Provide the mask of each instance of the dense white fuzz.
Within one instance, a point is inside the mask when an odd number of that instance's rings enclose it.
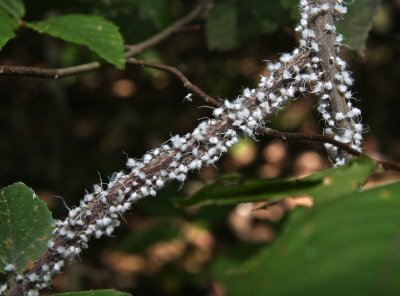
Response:
[[[11,272],[15,271],[15,266],[12,264],[7,264],[4,268],[5,271],[7,272]]]
[[[350,101],[352,98],[352,93],[348,88],[353,85],[354,80],[351,76],[350,72],[346,71],[347,63],[337,56],[330,56],[330,61],[333,66],[334,78],[329,80],[323,73],[319,53],[321,36],[316,37],[316,33],[312,24],[314,19],[319,15],[332,11],[335,17],[339,18],[348,11],[344,5],[342,0],[328,1],[322,4],[318,4],[314,1],[306,0],[301,0],[300,5],[301,17],[300,24],[296,29],[301,35],[300,45],[301,47],[310,49],[313,54],[310,59],[310,63],[305,67],[309,70],[295,78],[296,82],[302,86],[300,92],[304,91],[304,86],[313,82],[312,92],[320,96],[319,105],[317,109],[329,127],[323,133],[336,136],[337,140],[348,143],[359,151],[362,139],[358,130],[362,129],[362,125],[358,124],[356,120],[361,114],[359,109],[353,107]],[[327,22],[324,26],[324,34],[334,34],[334,45],[336,49],[335,54],[337,54],[343,41],[343,35],[337,34],[335,25]],[[348,109],[341,112],[334,112],[331,107],[331,100],[337,95],[341,95],[347,104]],[[331,145],[325,145],[335,165],[340,165],[344,163],[344,158],[338,156],[339,150],[335,147]],[[342,128],[342,121],[346,127]]]
[[[0,285],[0,295],[1,295],[6,292],[7,288],[8,288],[7,284],[4,284]]]

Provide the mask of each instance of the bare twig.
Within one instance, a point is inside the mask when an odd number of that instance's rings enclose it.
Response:
[[[202,98],[207,102],[215,106],[219,106],[219,102],[214,98],[207,94],[198,87],[188,80],[188,78],[180,71],[177,68],[163,64],[131,58],[126,60],[127,64],[136,65],[157,69],[163,71],[170,73],[174,75],[179,79],[180,79],[186,89],[196,94]]]
[[[342,142],[336,140],[328,136],[322,135],[311,135],[299,133],[283,132],[278,131],[270,128],[263,129],[263,134],[267,136],[281,139],[285,142],[287,139],[291,139],[302,140],[320,142],[325,143],[329,143],[341,149],[345,150],[349,153],[356,156],[362,155],[362,152],[359,151],[352,148],[346,144]]]
[[[39,68],[35,67],[15,66],[0,66],[0,76],[23,76],[40,78],[44,78],[57,79],[79,74],[90,72],[99,69],[103,65],[99,62],[93,62],[91,63],[83,64],[81,65],[63,68],[53,69]]]
[[[383,160],[374,158],[365,153],[359,151],[352,148],[348,145],[342,142],[336,140],[328,136],[324,135],[311,135],[300,133],[282,132],[269,128],[263,129],[263,134],[269,137],[279,138],[284,141],[290,139],[319,142],[322,143],[327,143],[331,144],[352,155],[357,156],[364,156],[381,164],[384,169],[389,170],[393,170],[400,171],[400,163],[392,161]]]
[[[106,65],[105,63],[96,62],[92,62],[75,66],[63,68],[53,69],[33,67],[17,66],[0,66],[0,76],[22,76],[42,78],[53,79],[57,79],[79,74],[85,73],[97,70]],[[197,5],[194,9],[185,16],[169,26],[159,33],[136,45],[126,45],[127,50],[125,53],[125,58],[128,59],[156,45],[171,36],[171,34],[197,18],[211,2],[211,0],[204,0]]]
[[[212,2],[212,0],[204,0],[199,3],[191,12],[182,18],[178,20],[159,33],[151,37],[145,41],[135,45],[130,45],[126,46],[127,50],[125,54],[126,57],[131,57],[157,44],[171,36],[175,32],[187,24],[199,17],[204,11]]]

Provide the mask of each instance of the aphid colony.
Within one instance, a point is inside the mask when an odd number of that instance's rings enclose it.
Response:
[[[71,210],[65,219],[57,221],[53,240],[48,241],[48,255],[52,258],[45,264],[39,264],[33,268],[31,272],[23,275],[17,274],[13,265],[6,265],[6,271],[14,273],[16,281],[23,284],[29,291],[27,295],[31,296],[38,295],[38,291],[50,286],[52,275],[59,273],[66,261],[71,261],[78,257],[82,250],[88,248],[88,242],[92,237],[99,238],[105,235],[109,237],[120,223],[120,217],[140,198],[156,195],[156,191],[163,187],[167,181],[176,180],[182,183],[186,180],[188,172],[200,169],[203,166],[213,165],[229,148],[237,142],[240,134],[252,137],[264,127],[266,116],[276,113],[291,99],[296,98],[297,94],[310,90],[320,96],[318,110],[327,124],[324,133],[335,136],[337,140],[351,144],[353,148],[360,150],[362,125],[356,121],[361,111],[353,107],[350,101],[352,95],[349,89],[353,81],[344,61],[337,57],[332,57],[337,72],[333,81],[324,80],[324,74],[321,70],[318,54],[319,46],[316,32],[310,28],[309,21],[319,15],[333,10],[336,16],[346,12],[341,0],[329,1],[319,6],[306,0],[300,0],[301,21],[296,30],[301,33],[300,47],[289,53],[282,54],[278,62],[268,64],[269,76],[262,76],[256,89],[244,89],[243,94],[233,101],[224,100],[213,112],[214,118],[200,123],[192,132],[183,136],[175,135],[160,147],[147,153],[139,161],[129,157],[126,163],[129,173],[121,172],[114,173],[108,184],[95,185],[92,192],[85,195],[79,206]],[[346,114],[342,113],[331,114],[330,97],[335,89],[346,98],[349,110]],[[336,133],[337,122],[351,118],[352,125],[339,134]],[[333,24],[325,24],[325,34],[335,34],[336,29]],[[344,159],[338,157],[334,160],[337,165],[343,163]],[[0,287],[0,294],[4,294],[8,286],[4,285]],[[341,36],[336,38],[336,47],[340,46]],[[308,61],[300,65],[299,61],[308,56]],[[336,147],[326,145],[331,151],[336,152]]]
[[[312,24],[315,16],[322,12],[332,10],[334,16],[339,17],[347,12],[347,8],[343,4],[343,0],[338,0],[332,1],[333,7],[328,3],[318,6],[314,1],[300,0],[300,10],[301,18],[300,23],[296,30],[301,33],[300,48],[307,47],[311,49],[312,57],[306,67],[308,73],[302,75],[309,75],[313,77],[313,81],[312,92],[319,96],[319,103],[317,110],[325,121],[327,126],[324,130],[324,134],[331,135],[338,141],[348,144],[355,150],[361,150],[362,135],[363,127],[359,122],[361,110],[353,106],[351,101],[353,97],[352,93],[350,89],[354,81],[351,76],[350,72],[346,71],[346,64],[341,58],[337,56],[343,39],[342,35],[336,33],[336,28],[333,22],[324,24],[324,34],[328,34],[334,36],[334,45],[335,51],[329,58],[329,62],[333,65],[331,70],[334,74],[331,80],[322,69],[319,55],[320,47],[317,41],[317,36]],[[335,166],[345,164],[345,153],[338,151],[337,147],[330,144],[325,145]],[[336,96],[341,96],[347,104],[346,111],[335,111],[332,107],[332,99]],[[303,76],[297,80],[306,80]]]

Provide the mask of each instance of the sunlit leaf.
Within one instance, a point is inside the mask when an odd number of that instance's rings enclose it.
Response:
[[[63,39],[63,40],[81,45],[85,45],[104,59],[120,68],[124,68],[124,57],[123,53],[124,49],[123,39],[118,28],[111,22],[99,16],[95,16],[78,14],[72,14],[68,15],[51,17],[43,21],[35,23],[26,23],[27,26],[39,32]]]

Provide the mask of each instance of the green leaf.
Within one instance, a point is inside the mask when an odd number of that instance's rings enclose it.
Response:
[[[175,225],[173,225],[166,220],[160,220],[160,222],[156,224],[141,230],[138,230],[127,235],[121,243],[119,248],[126,252],[141,252],[153,244],[159,241],[165,241],[174,239],[179,238],[180,233],[180,229]]]
[[[235,180],[231,181],[224,178],[220,178],[212,183],[204,187],[191,198],[178,202],[185,206],[223,205],[235,204],[240,203],[279,198],[284,196],[296,194],[296,192],[305,192],[318,184],[320,184],[322,180],[303,181],[304,180],[249,180],[245,181]]]
[[[338,195],[358,190],[375,167],[375,165],[371,160],[364,158],[358,158],[353,160],[345,166],[329,169],[316,173],[304,178],[294,179],[262,179],[242,181],[238,175],[230,175],[219,178],[204,187],[190,198],[176,201],[179,204],[186,206],[225,205],[272,199],[279,199],[287,196],[291,196],[307,194],[313,197],[316,204],[323,203],[335,199]]]
[[[358,192],[369,176],[376,168],[376,163],[366,157],[359,157],[353,159],[346,165],[321,171],[313,174],[303,179],[309,181],[318,180],[322,180],[321,184],[311,189],[311,190],[306,193],[314,198],[315,207],[338,198],[342,195],[353,192]]]
[[[297,0],[280,0],[281,5],[290,12],[290,15],[293,20],[299,20],[299,1]]]
[[[121,70],[124,66],[124,44],[123,39],[119,32],[119,29],[111,22],[99,16],[94,16],[78,14],[72,14],[68,15],[51,17],[43,21],[35,23],[26,23],[27,26],[41,33],[49,34],[49,35],[60,38],[66,41],[86,46],[103,58],[107,61],[115,65]]]
[[[15,37],[15,33],[14,31],[18,26],[18,21],[10,16],[2,10],[0,8],[0,49],[4,47],[7,42],[11,39]]]
[[[214,273],[225,286],[229,295],[321,295],[390,295],[398,295],[400,291],[398,280],[400,276],[400,253],[398,252],[400,224],[400,182],[393,184],[364,191],[342,195],[333,202],[325,204],[317,209],[313,210],[301,220],[291,224],[281,237],[270,247],[263,250],[251,259],[241,264],[229,258],[220,259],[214,267]]]
[[[290,16],[291,12],[291,8],[279,1],[251,0],[239,1],[237,3],[239,14],[238,29],[241,42],[245,42],[250,38],[258,34],[272,32],[278,28],[285,25],[293,25],[293,20]]]
[[[51,214],[46,206],[35,194],[29,187],[22,183],[18,182],[1,189],[0,194],[0,272],[3,272],[6,264],[13,264],[18,272],[22,272],[30,262],[36,260],[47,249],[47,241],[52,237],[53,221]]]
[[[206,36],[209,49],[224,50],[228,50],[233,48],[238,45],[237,26],[237,10],[235,4],[223,3],[218,3],[214,9],[211,12],[206,20]]]
[[[206,34],[208,45],[210,49],[225,50],[231,49],[245,42],[250,38],[261,33],[272,32],[281,26],[288,25],[294,25],[294,21],[298,19],[298,12],[297,10],[298,0],[282,0],[278,1],[252,0],[243,1],[229,0],[220,0],[210,14],[206,21]]]
[[[0,0],[0,49],[2,49],[8,41],[15,37],[15,31],[18,27],[20,18],[25,14],[25,10],[24,6],[22,2],[17,0]]]
[[[338,23],[338,31],[345,36],[345,44],[349,46],[354,50],[361,55],[363,55],[365,50],[368,36],[373,24],[373,18],[376,13],[381,0],[372,0],[366,1],[356,0],[348,5],[349,10],[345,17]]]
[[[106,289],[104,290],[96,290],[88,291],[72,292],[57,294],[53,295],[56,296],[129,296],[132,294],[117,291],[112,289]]]
[[[171,22],[171,10],[172,12],[171,5],[171,0],[145,0],[147,1],[139,0],[131,0],[131,5],[133,4],[137,9],[139,13],[140,19],[148,19],[154,24],[156,28],[161,29]],[[127,4],[125,2],[125,7]]]
[[[23,2],[19,0],[1,0],[0,3],[0,10],[2,10],[6,12],[11,16],[12,16],[16,19],[18,19],[22,18],[25,14],[25,8]]]
[[[138,212],[147,215],[159,218],[164,217],[172,218],[173,217],[182,217],[184,214],[184,210],[180,207],[175,204],[175,199],[179,200],[183,199],[185,195],[182,191],[178,191],[181,185],[177,182],[169,183],[163,188],[157,192],[157,198],[153,199],[140,199],[135,205]]]

